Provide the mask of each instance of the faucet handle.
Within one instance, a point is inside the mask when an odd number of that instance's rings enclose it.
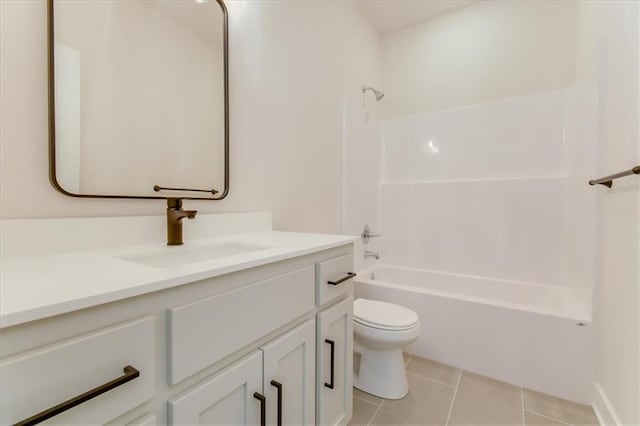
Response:
[[[177,197],[170,197],[166,199],[167,203],[167,208],[172,209],[182,209],[183,202],[183,198]]]
[[[372,233],[370,227],[367,225],[365,225],[364,229],[361,235],[362,242],[365,244],[369,244],[368,243],[371,238],[379,237],[382,235],[380,234],[376,234]]]

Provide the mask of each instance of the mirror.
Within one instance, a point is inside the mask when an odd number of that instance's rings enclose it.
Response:
[[[221,0],[49,0],[49,116],[50,178],[54,187],[67,195],[81,197],[222,199],[227,195],[229,181],[227,11]]]

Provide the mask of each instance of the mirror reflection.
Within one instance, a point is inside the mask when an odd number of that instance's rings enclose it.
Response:
[[[54,0],[53,19],[55,158],[55,179],[63,190],[73,194],[96,195],[215,198],[225,195],[226,179],[225,24],[225,13],[217,1],[169,0],[126,0],[114,1]],[[216,195],[199,192],[154,191],[154,186],[177,188],[217,190]]]

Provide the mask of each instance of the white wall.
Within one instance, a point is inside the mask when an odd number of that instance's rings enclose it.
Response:
[[[380,87],[380,77],[379,73],[380,63],[379,35],[365,17],[360,15],[352,25],[353,28],[361,28],[365,31],[358,31],[357,43],[349,53],[351,62],[348,66],[345,83],[344,111],[343,124],[344,140],[343,222],[342,233],[357,235],[361,233],[365,224],[369,225],[373,232],[379,232],[380,227],[379,216],[379,185],[381,177],[381,153],[379,109],[380,105],[370,91],[363,96],[362,85]],[[380,239],[372,239],[366,246],[359,242],[356,247],[356,271],[375,262],[363,258],[361,253],[363,249],[374,251],[379,250]]]
[[[370,30],[354,4],[347,2],[234,1],[228,3],[230,15],[231,189],[227,199],[217,202],[187,202],[186,207],[212,212],[269,210],[274,212],[274,226],[279,229],[325,232],[338,232],[342,229],[343,133],[343,102],[356,106],[361,101],[359,89],[365,77],[375,72],[354,76],[353,68],[368,69],[370,62],[362,63],[352,53],[358,49],[372,50]],[[0,4],[1,25],[0,96],[0,214],[1,218],[130,215],[163,214],[164,201],[75,199],[58,194],[48,182],[47,131],[46,4],[43,0],[24,1],[2,0]],[[357,132],[349,137],[357,139],[364,136]]]
[[[598,203],[599,221],[597,232],[600,246],[595,261],[598,274],[594,308],[598,353],[597,387],[594,396],[594,402],[598,413],[606,424],[640,425],[640,228],[640,180],[637,176],[616,180],[612,189],[603,187],[593,188]],[[599,124],[599,145],[597,175],[604,175],[640,164],[640,133],[639,36],[640,8],[638,2],[600,2],[586,4],[582,18],[583,31],[581,38],[584,44],[600,43],[599,59],[601,63],[599,85],[601,117]]]
[[[382,69],[384,88],[387,92],[384,114],[389,117],[475,104],[565,88],[573,82],[575,70],[575,49],[577,1],[501,1],[489,0],[478,2],[466,7],[386,35],[382,40]]]

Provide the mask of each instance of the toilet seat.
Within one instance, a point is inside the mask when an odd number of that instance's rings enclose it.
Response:
[[[363,326],[375,329],[386,331],[404,331],[409,330],[418,326],[417,322],[410,326],[396,327],[385,326],[371,323],[354,318],[354,322]]]
[[[354,302],[354,321],[364,326],[382,330],[395,331],[402,331],[411,329],[417,327],[419,324],[418,316],[414,311],[405,307],[390,303],[366,299],[356,299]]]

